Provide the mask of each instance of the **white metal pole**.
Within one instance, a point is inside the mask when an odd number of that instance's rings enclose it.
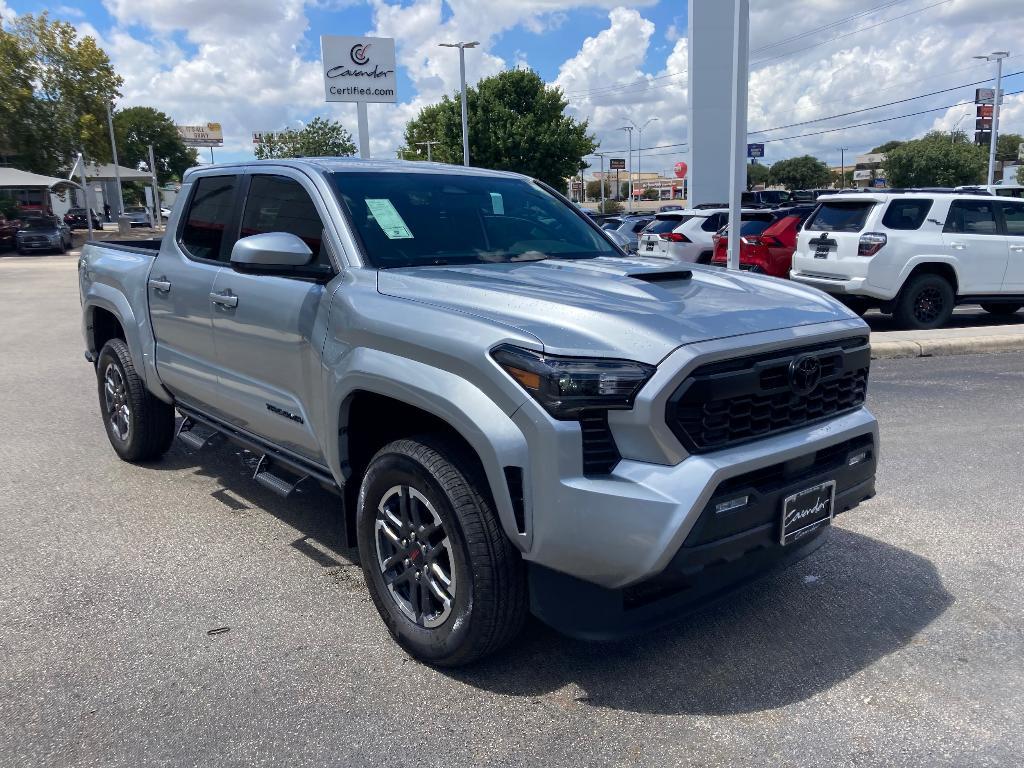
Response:
[[[359,150],[361,159],[370,159],[368,128],[367,104],[364,102],[357,102],[357,114],[359,141]]]
[[[94,232],[92,222],[93,211],[90,199],[90,192],[86,176],[85,165],[85,157],[83,152],[79,152],[78,157],[80,177],[84,196],[84,207],[85,205],[89,240],[93,240]]]
[[[155,165],[153,144],[148,145],[149,162],[152,182],[154,211],[153,214],[153,221],[158,227],[162,225],[161,207],[159,196],[159,189]]]
[[[749,0],[733,0],[733,80],[732,84],[730,170],[729,229],[727,259],[727,269],[738,270],[740,266],[741,195],[745,187],[745,162],[747,134],[747,110],[749,55]]]
[[[601,173],[601,213],[606,213],[605,196],[605,176],[603,160],[604,160],[603,154],[599,154]]]
[[[118,216],[122,215],[124,210],[122,186],[119,169],[115,137],[110,104],[109,101],[106,106],[107,111],[108,125],[110,136],[117,191],[117,201],[118,205],[117,214]]]
[[[460,42],[459,47],[461,95],[461,112],[462,128],[463,150],[463,163],[466,167],[470,166],[468,136],[468,112],[466,86],[465,63],[465,45]]]
[[[997,72],[995,92],[994,97],[992,127],[989,154],[987,180],[987,185],[994,185],[994,180],[996,147],[998,135],[1000,108],[1001,82],[1002,63],[1003,55],[997,56]]]

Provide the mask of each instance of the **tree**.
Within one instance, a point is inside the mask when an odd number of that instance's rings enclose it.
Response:
[[[1013,133],[999,133],[996,144],[996,161],[1016,162],[1018,158],[1018,148],[1024,141],[1024,136]]]
[[[641,198],[645,200],[660,200],[660,190],[653,188],[649,188],[642,191]]]
[[[886,168],[890,185],[895,187],[946,186],[950,187],[977,183],[982,179],[987,163],[987,150],[966,141],[955,141],[950,133],[934,131],[917,140],[905,142],[887,153]]]
[[[356,147],[349,131],[338,121],[325,119],[317,116],[300,130],[290,129],[268,136],[264,143],[256,145],[255,154],[258,159],[300,157],[325,157],[350,156],[356,154]]]
[[[871,153],[881,153],[885,154],[905,143],[904,141],[898,140],[892,140],[878,146],[871,150]]]
[[[594,180],[586,182],[586,196],[591,199],[596,200],[600,200],[602,195],[602,188],[600,180]],[[605,184],[604,192],[606,196],[610,195],[612,191],[606,181]]]
[[[515,171],[537,178],[556,187],[586,167],[582,158],[598,147],[585,121],[579,122],[563,113],[568,105],[559,89],[547,86],[538,74],[529,70],[508,70],[480,81],[475,88],[467,88],[468,120],[471,162],[478,167]],[[461,163],[462,157],[461,114],[458,94],[453,97],[445,96],[440,103],[425,107],[405,128],[405,145],[416,150],[417,159],[426,159],[425,147],[416,146],[418,141],[438,140],[432,151],[434,159],[442,162]]]
[[[788,189],[806,189],[822,187],[830,183],[832,178],[831,171],[825,163],[809,155],[805,155],[776,162],[771,166],[769,176],[771,183],[781,185]]]
[[[758,163],[748,163],[746,168],[747,172],[747,189],[751,190],[756,186],[763,186],[768,184],[770,173],[770,166]]]
[[[600,213],[609,214],[615,214],[619,213],[624,209],[621,203],[613,199],[606,198],[603,206],[599,204],[598,207]]]
[[[831,171],[832,180],[835,185],[840,188],[848,188],[853,186],[853,173],[854,169],[851,167],[847,167],[844,174],[838,171]]]
[[[45,12],[37,16],[29,14],[16,17],[9,31],[0,31],[0,82],[6,92],[0,105],[1,125],[7,153],[18,157],[18,166],[38,172],[54,174],[71,166],[78,150],[83,147],[90,158],[108,162],[111,157],[106,121],[106,106],[119,95],[122,78],[116,74],[107,56],[90,35],[79,39],[76,29],[69,22],[51,21]]]
[[[137,167],[140,163],[149,164],[148,146],[153,144],[158,182],[164,183],[173,179],[179,180],[185,171],[197,164],[197,151],[193,148],[186,147],[179,135],[172,120],[166,114],[151,107],[131,107],[117,112],[113,117],[118,145],[119,163],[124,166]]]

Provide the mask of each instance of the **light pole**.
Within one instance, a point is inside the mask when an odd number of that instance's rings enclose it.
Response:
[[[124,210],[122,188],[120,175],[114,130],[113,126],[110,101],[106,105],[109,132],[110,136],[117,191],[117,201],[118,205],[117,212],[118,216],[122,215]]]
[[[604,160],[604,153],[600,152],[597,152],[593,155],[600,157],[600,171],[601,175],[600,184],[600,212],[605,214],[605,183]]]
[[[440,43],[440,47],[459,48],[460,72],[461,95],[462,136],[463,142],[463,165],[469,167],[469,157],[468,128],[465,64],[465,49],[469,48],[473,48],[480,44],[477,40],[472,42]]]
[[[990,136],[989,159],[988,163],[987,184],[992,185],[994,180],[996,145],[997,144],[1000,108],[1001,92],[1002,60],[1010,55],[1008,51],[997,51],[986,55],[975,56],[972,58],[990,61],[996,61],[997,68],[993,106],[992,128]]]
[[[850,148],[844,147],[840,147],[841,157],[841,170],[840,185],[840,189],[845,189],[845,152]]]
[[[628,208],[629,212],[633,212],[633,176],[631,164],[632,162],[632,133],[634,129],[634,126],[631,125],[618,128],[628,133],[629,139],[629,152],[628,156],[629,160],[629,190],[628,194],[629,202]]]
[[[433,144],[440,143],[438,140],[427,140],[429,141],[417,142],[416,143],[417,146],[427,146],[427,158],[428,162],[432,162],[432,156],[431,149]],[[466,164],[468,165],[468,161]]]
[[[955,122],[951,131],[951,144],[955,144],[955,138],[957,133],[957,129],[961,121],[968,117],[971,114],[968,112],[964,112]]]
[[[638,178],[641,176],[642,170],[642,136],[643,132],[651,122],[658,121],[658,117],[652,117],[645,122],[642,126],[637,126],[630,120],[631,124],[638,132],[638,147],[637,151],[638,155],[638,168],[637,172]]]

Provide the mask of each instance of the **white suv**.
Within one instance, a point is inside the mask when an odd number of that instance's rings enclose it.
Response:
[[[713,207],[709,206],[662,213],[657,214],[641,233],[638,253],[642,256],[666,258],[681,262],[711,264],[714,248],[713,236],[728,222],[729,207]],[[762,219],[770,222],[774,217],[770,209],[741,209],[741,220]]]
[[[1024,201],[981,195],[906,191],[901,193],[845,193],[824,198],[805,223],[799,236],[791,270],[792,279],[838,296],[858,312],[874,306],[891,313],[903,328],[931,329],[945,325],[957,303],[973,303],[996,315],[1012,314],[1024,305]]]

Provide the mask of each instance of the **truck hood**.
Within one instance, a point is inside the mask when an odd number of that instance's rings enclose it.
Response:
[[[655,364],[681,345],[738,335],[856,318],[855,314],[824,294],[783,280],[727,272],[723,269],[678,264],[649,259],[608,257],[584,260],[559,260],[462,266],[410,267],[378,271],[378,289],[381,294],[428,303],[492,319],[537,337],[548,353],[625,358]]]

